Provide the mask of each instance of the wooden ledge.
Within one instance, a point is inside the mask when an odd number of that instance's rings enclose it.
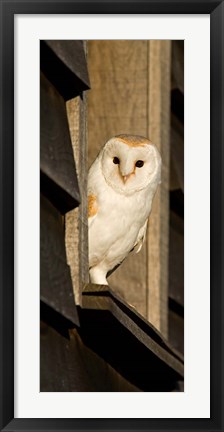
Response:
[[[128,379],[144,391],[170,391],[175,382],[183,380],[184,372],[183,356],[174,349],[170,345],[157,330],[132,307],[125,302],[107,286],[89,284],[84,287],[82,296],[81,327],[93,349],[99,350],[100,354],[120,372],[127,376]]]

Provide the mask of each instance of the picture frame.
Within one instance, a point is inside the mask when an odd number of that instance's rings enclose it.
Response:
[[[100,2],[50,1],[46,0],[44,3],[35,1],[23,2],[1,1],[1,8],[2,48],[1,53],[2,101],[1,120],[1,186],[0,191],[1,207],[1,251],[0,255],[1,295],[1,359],[0,418],[1,430],[7,431],[22,430],[57,430],[61,431],[72,430],[142,430],[146,429],[153,431],[179,430],[184,431],[199,430],[222,431],[224,427],[222,411],[223,379],[222,367],[223,355],[223,322],[222,315],[223,299],[222,292],[223,276],[222,272],[223,256],[222,215],[224,201],[222,181],[223,157],[222,147],[223,127],[222,123],[224,94],[223,89],[223,61],[224,39],[222,28],[224,24],[224,2],[211,0],[206,2],[202,1],[161,1],[106,2]],[[24,419],[14,418],[14,226],[15,222],[14,215],[14,83],[14,14],[66,14],[203,14],[210,14],[211,34],[211,187],[211,415],[210,419],[62,419]]]

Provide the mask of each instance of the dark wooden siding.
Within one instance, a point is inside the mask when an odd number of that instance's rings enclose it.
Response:
[[[182,353],[184,352],[184,41],[172,41],[172,70],[171,107],[171,118],[170,157],[171,161],[170,166],[170,213],[169,236],[169,307],[168,317],[169,340],[173,346]]]
[[[41,331],[41,390],[46,390],[53,383],[49,378],[51,369],[54,376],[56,388],[61,381],[57,379],[56,370],[58,364],[54,364],[52,356],[56,355],[52,349],[54,338],[51,329],[57,327],[63,334],[64,322],[79,326],[79,319],[76,307],[70,271],[67,261],[65,247],[64,214],[80,204],[81,198],[69,129],[65,101],[78,95],[89,86],[88,75],[83,44],[81,41],[41,41],[40,46],[40,169],[40,189],[41,193],[40,202],[40,267],[41,329],[45,328],[45,332]],[[51,366],[45,361],[47,356],[52,362]],[[58,348],[63,356],[63,350],[59,344]]]

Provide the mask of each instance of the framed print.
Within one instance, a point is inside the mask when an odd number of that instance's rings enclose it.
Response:
[[[32,2],[1,2],[2,47],[1,52],[2,99],[1,122],[1,344],[1,430],[162,430],[223,430],[222,401],[223,385],[221,364],[223,359],[222,296],[222,199],[223,35],[224,2],[150,2],[142,2]],[[121,172],[119,181],[126,192],[129,180],[136,179],[146,163],[142,152],[149,135],[162,156],[162,182],[158,187],[149,220],[148,231],[128,243],[127,253],[141,244],[141,253],[122,262],[126,255],[119,252],[121,258],[99,275],[90,263],[91,243],[88,238],[87,210],[90,220],[100,211],[96,195],[91,188],[87,198],[87,168],[95,159],[100,149],[113,136],[112,170],[122,170],[123,148],[134,157],[134,173]],[[129,223],[135,212],[133,205],[122,234],[129,241],[138,216],[141,220],[142,210],[137,211],[133,223]],[[123,222],[123,214],[114,225],[113,240]],[[107,177],[102,166],[103,178],[111,188],[111,177]],[[120,207],[131,198],[129,192],[120,202]],[[102,240],[97,234],[97,245]]]

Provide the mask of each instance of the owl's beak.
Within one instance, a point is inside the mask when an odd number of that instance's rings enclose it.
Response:
[[[130,174],[122,176],[123,182],[126,183],[126,182],[130,177],[132,173],[130,173]]]

